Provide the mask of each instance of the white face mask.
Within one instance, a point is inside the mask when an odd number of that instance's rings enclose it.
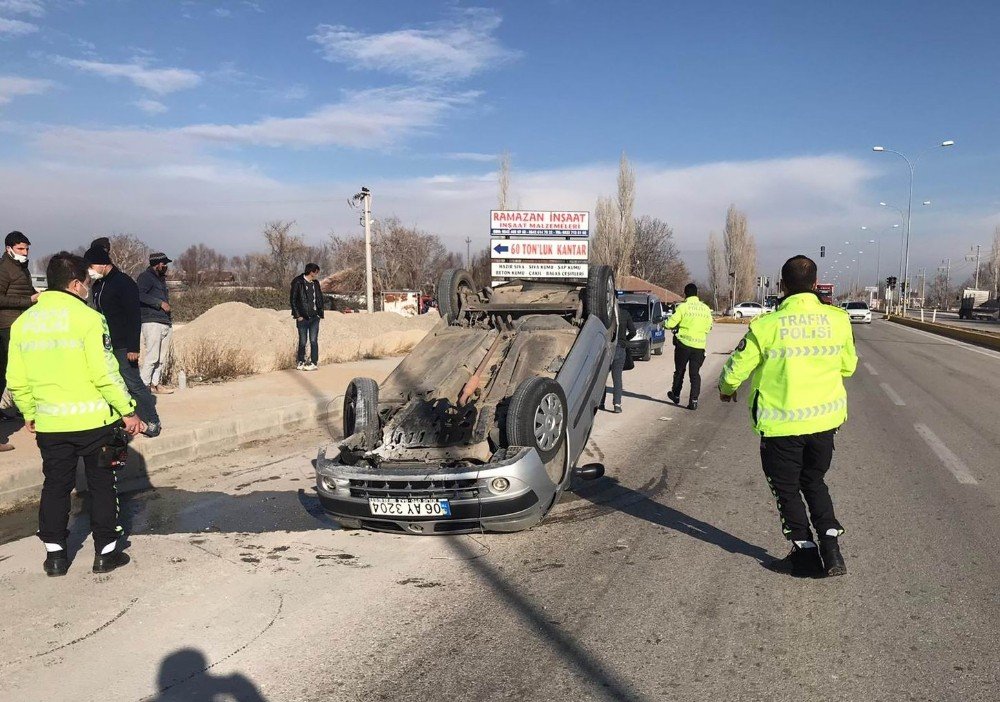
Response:
[[[99,280],[104,277],[104,274],[97,271],[93,269],[88,269],[88,274],[90,278],[95,281]]]
[[[16,253],[15,253],[11,247],[8,247],[7,250],[8,254],[16,261],[23,264],[28,262],[28,256]]]

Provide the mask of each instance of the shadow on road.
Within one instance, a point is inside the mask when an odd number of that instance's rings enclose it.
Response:
[[[197,649],[187,648],[173,652],[162,661],[157,679],[159,694],[144,699],[149,702],[163,702],[183,700],[187,702],[213,702],[220,699],[233,700],[233,702],[267,702],[265,698],[251,680],[242,674],[237,673],[227,676],[215,676],[209,671],[210,665],[205,655]]]

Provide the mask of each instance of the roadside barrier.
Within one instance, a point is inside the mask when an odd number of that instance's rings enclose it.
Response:
[[[995,350],[1000,351],[1000,334],[993,334],[971,330],[944,324],[928,322],[887,314],[886,319],[892,322],[938,335]]]

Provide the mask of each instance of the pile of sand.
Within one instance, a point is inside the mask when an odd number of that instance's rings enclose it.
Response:
[[[222,360],[236,367],[235,374],[264,373],[294,366],[297,341],[296,325],[289,312],[254,308],[239,302],[228,302],[216,306],[174,332],[173,339],[173,370],[184,369],[191,377],[216,375],[212,368]],[[320,364],[324,364],[403,354],[413,348],[440,319],[436,311],[417,317],[404,317],[392,312],[343,314],[338,312],[326,312],[319,331]]]

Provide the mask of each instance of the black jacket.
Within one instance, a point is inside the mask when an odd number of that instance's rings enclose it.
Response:
[[[32,306],[31,298],[36,292],[33,286],[27,263],[23,264],[16,261],[7,253],[3,253],[0,259],[0,329],[9,329],[24,310]]]
[[[307,281],[303,273],[292,280],[290,292],[290,305],[292,317],[311,319],[324,317],[323,297],[319,281]]]
[[[158,275],[151,267],[139,274],[136,281],[138,288],[142,323],[157,323],[171,325],[171,314],[162,310],[161,302],[169,302],[169,295],[165,279]]]
[[[636,334],[636,328],[629,312],[619,305],[618,314],[618,319],[617,342],[618,346],[623,347],[627,347],[627,341],[633,338]]]
[[[128,352],[138,353],[140,349],[141,316],[138,285],[126,274],[114,266],[107,275],[93,284],[92,297],[94,307],[105,316],[109,327],[113,349],[124,349]]]

